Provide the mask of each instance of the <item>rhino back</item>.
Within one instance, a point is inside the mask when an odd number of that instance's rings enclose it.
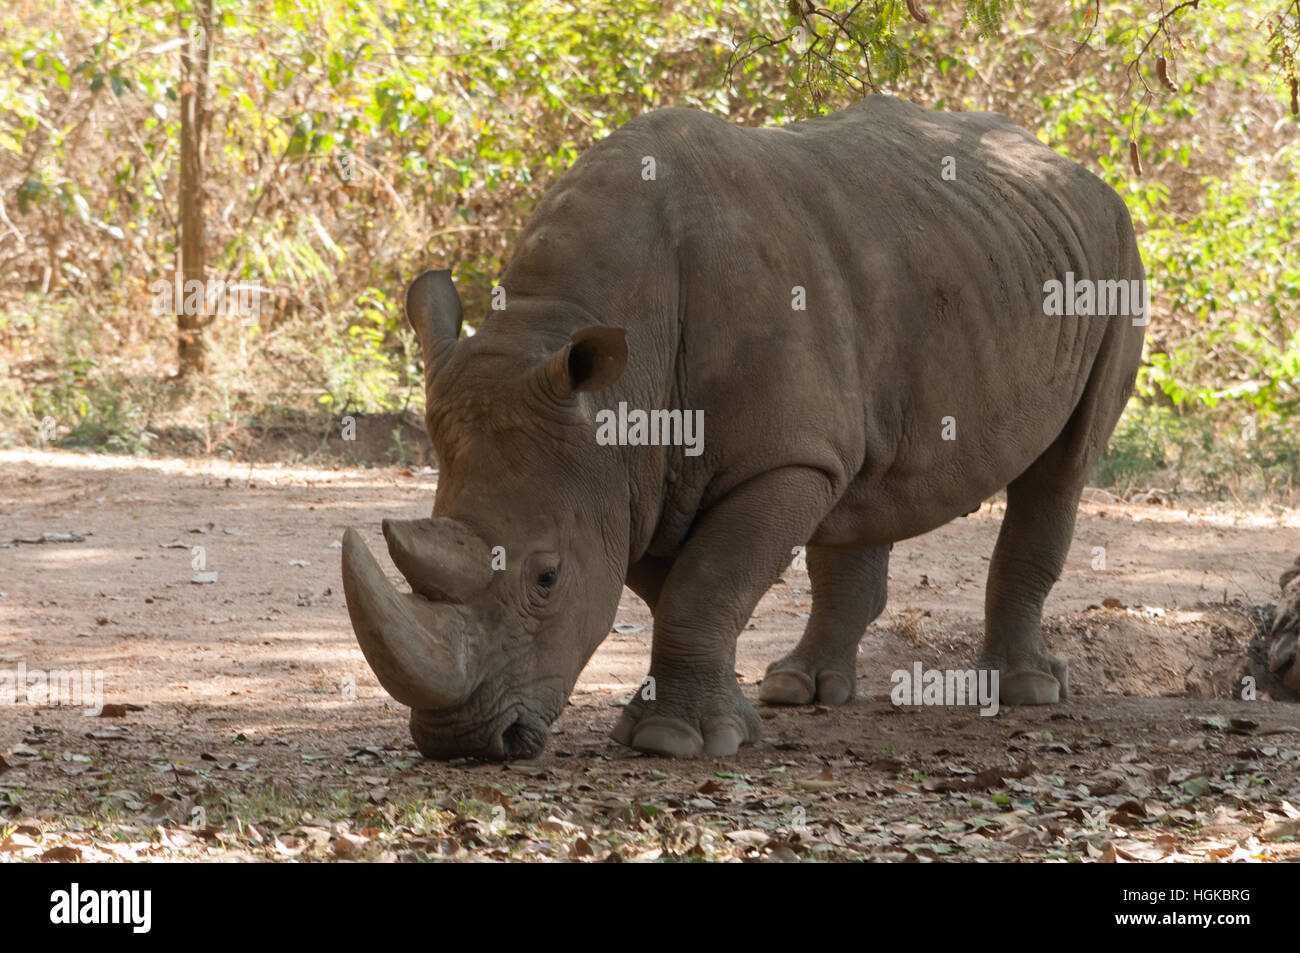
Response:
[[[641,456],[648,478],[666,484],[661,510],[678,516],[659,532],[670,543],[684,533],[694,512],[748,478],[779,466],[802,465],[823,470],[849,501],[871,500],[880,538],[900,538],[938,526],[1007,484],[1047,448],[1067,424],[1105,347],[1119,351],[1113,399],[1123,401],[1138,359],[1142,333],[1127,317],[1047,317],[1043,311],[1044,283],[1051,279],[1142,279],[1128,212],[1117,194],[1088,171],[1052,151],[1003,116],[984,113],[938,113],[880,95],[834,115],[781,128],[746,129],[692,110],[667,110],[638,117],[588,152],[545,198],[522,236],[505,281],[527,293],[580,299],[587,311],[630,329],[628,380],[605,403],[704,410],[705,454],[688,460],[677,447]],[[955,418],[956,441],[940,439],[945,418]],[[954,163],[955,180],[940,176],[946,156]]]

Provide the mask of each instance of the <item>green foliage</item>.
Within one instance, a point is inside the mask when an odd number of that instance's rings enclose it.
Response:
[[[1300,485],[1300,445],[1295,441],[1291,419],[1269,411],[1239,413],[1225,406],[1216,413],[1187,414],[1163,403],[1149,404],[1136,401],[1130,403],[1115,430],[1095,476],[1095,483],[1125,493],[1137,489],[1161,488],[1168,492],[1190,492],[1216,499],[1236,498],[1253,490],[1282,496],[1293,494]]]
[[[223,316],[207,329],[215,365],[201,388],[169,386],[175,326],[148,311],[148,285],[175,270],[181,50],[194,21],[192,0],[121,4],[36,0],[0,14],[0,261],[0,400],[9,439],[29,440],[39,416],[49,412],[78,441],[147,450],[150,414],[200,430],[273,406],[381,411],[421,400],[418,360],[400,314],[401,289],[425,266],[453,266],[471,327],[478,322],[516,234],[541,195],[589,145],[637,114],[665,106],[698,106],[747,124],[785,122],[848,105],[873,87],[944,109],[998,109],[1095,171],[1125,197],[1139,235],[1155,301],[1148,359],[1138,383],[1142,406],[1126,417],[1104,471],[1114,482],[1199,461],[1210,485],[1232,463],[1280,481],[1296,461],[1264,422],[1285,434],[1300,401],[1300,260],[1293,209],[1300,208],[1300,124],[1287,112],[1300,20],[1286,5],[1208,0],[1163,20],[1155,7],[1094,4],[971,0],[951,8],[921,0],[782,2],[696,0],[575,3],[550,0],[269,0],[221,5],[214,30],[206,176],[209,275],[268,288],[275,305],[254,324]],[[1262,423],[1258,443],[1236,447],[1237,421],[1251,413]],[[1241,451],[1218,460],[1198,450],[1206,441]],[[1154,57],[1164,56],[1174,90],[1157,81]],[[1140,178],[1129,166],[1130,138],[1143,158]]]
[[[327,346],[332,353],[326,364],[328,374],[325,393],[318,400],[339,413],[352,409],[392,411],[403,407],[411,396],[410,389],[402,393],[403,382],[413,376],[413,362],[408,354],[405,362],[390,359],[395,352],[405,355],[410,337],[397,306],[380,289],[368,288],[358,299],[357,316],[348,322],[343,333],[328,341]]]
[[[1203,182],[1207,201],[1191,222],[1176,221],[1169,213],[1160,215],[1144,237],[1144,255],[1149,271],[1158,275],[1167,309],[1187,321],[1187,335],[1152,352],[1146,379],[1147,388],[1158,388],[1176,404],[1193,404],[1213,408],[1224,402],[1234,402],[1291,417],[1300,407],[1300,261],[1297,225],[1289,210],[1300,208],[1300,178],[1277,180],[1264,175],[1258,163],[1243,157],[1227,180],[1208,176]],[[1277,158],[1293,165],[1300,161],[1300,146],[1285,147]]]
[[[1114,433],[1099,466],[1096,480],[1100,485],[1128,489],[1142,485],[1153,486],[1164,476],[1177,454],[1177,448],[1182,447],[1189,437],[1189,423],[1177,417],[1168,407],[1133,403],[1127,408]]]
[[[68,448],[84,449],[147,456],[156,435],[150,431],[146,414],[142,405],[131,400],[119,390],[110,386],[97,386],[81,395],[72,413],[66,416],[74,422],[68,433],[57,441],[57,445]]]

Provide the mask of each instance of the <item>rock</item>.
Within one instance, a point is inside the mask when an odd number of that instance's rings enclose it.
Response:
[[[1300,557],[1297,557],[1293,565],[1283,572],[1279,580],[1282,590],[1273,625],[1269,635],[1268,668],[1285,686],[1293,691],[1300,692],[1300,666],[1297,662],[1297,650],[1300,643]]]

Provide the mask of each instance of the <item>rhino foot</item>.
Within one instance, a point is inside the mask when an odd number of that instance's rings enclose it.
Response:
[[[760,687],[760,699],[769,705],[806,705],[817,703],[828,705],[843,705],[854,698],[856,671],[852,656],[847,664],[810,660],[792,654],[769,664]]]
[[[1045,705],[1056,704],[1069,695],[1068,664],[1064,661],[1048,655],[1043,660],[1042,666],[1027,667],[1023,665],[995,664],[985,666],[999,669],[999,703],[1006,705]]]
[[[645,701],[638,694],[629,703],[610,735],[614,741],[647,753],[676,758],[721,757],[735,755],[742,744],[757,742],[761,737],[761,723],[756,712],[737,688],[728,698],[709,701],[702,705],[693,705],[688,702]]]

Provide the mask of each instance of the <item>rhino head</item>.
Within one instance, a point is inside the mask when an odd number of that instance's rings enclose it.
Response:
[[[576,319],[517,308],[480,334],[458,342],[462,306],[447,270],[423,273],[407,291],[406,314],[421,342],[426,372],[427,428],[439,458],[440,474],[432,518],[409,521],[384,520],[383,531],[393,562],[412,588],[409,594],[394,589],[357,532],[349,527],[343,539],[343,579],[349,615],[362,651],[382,686],[398,701],[411,707],[411,736],[425,757],[523,758],[537,754],[587,660],[609,631],[619,600],[628,560],[628,490],[615,451],[596,447],[589,394],[613,385],[626,367],[627,352],[623,329],[575,324]]]

